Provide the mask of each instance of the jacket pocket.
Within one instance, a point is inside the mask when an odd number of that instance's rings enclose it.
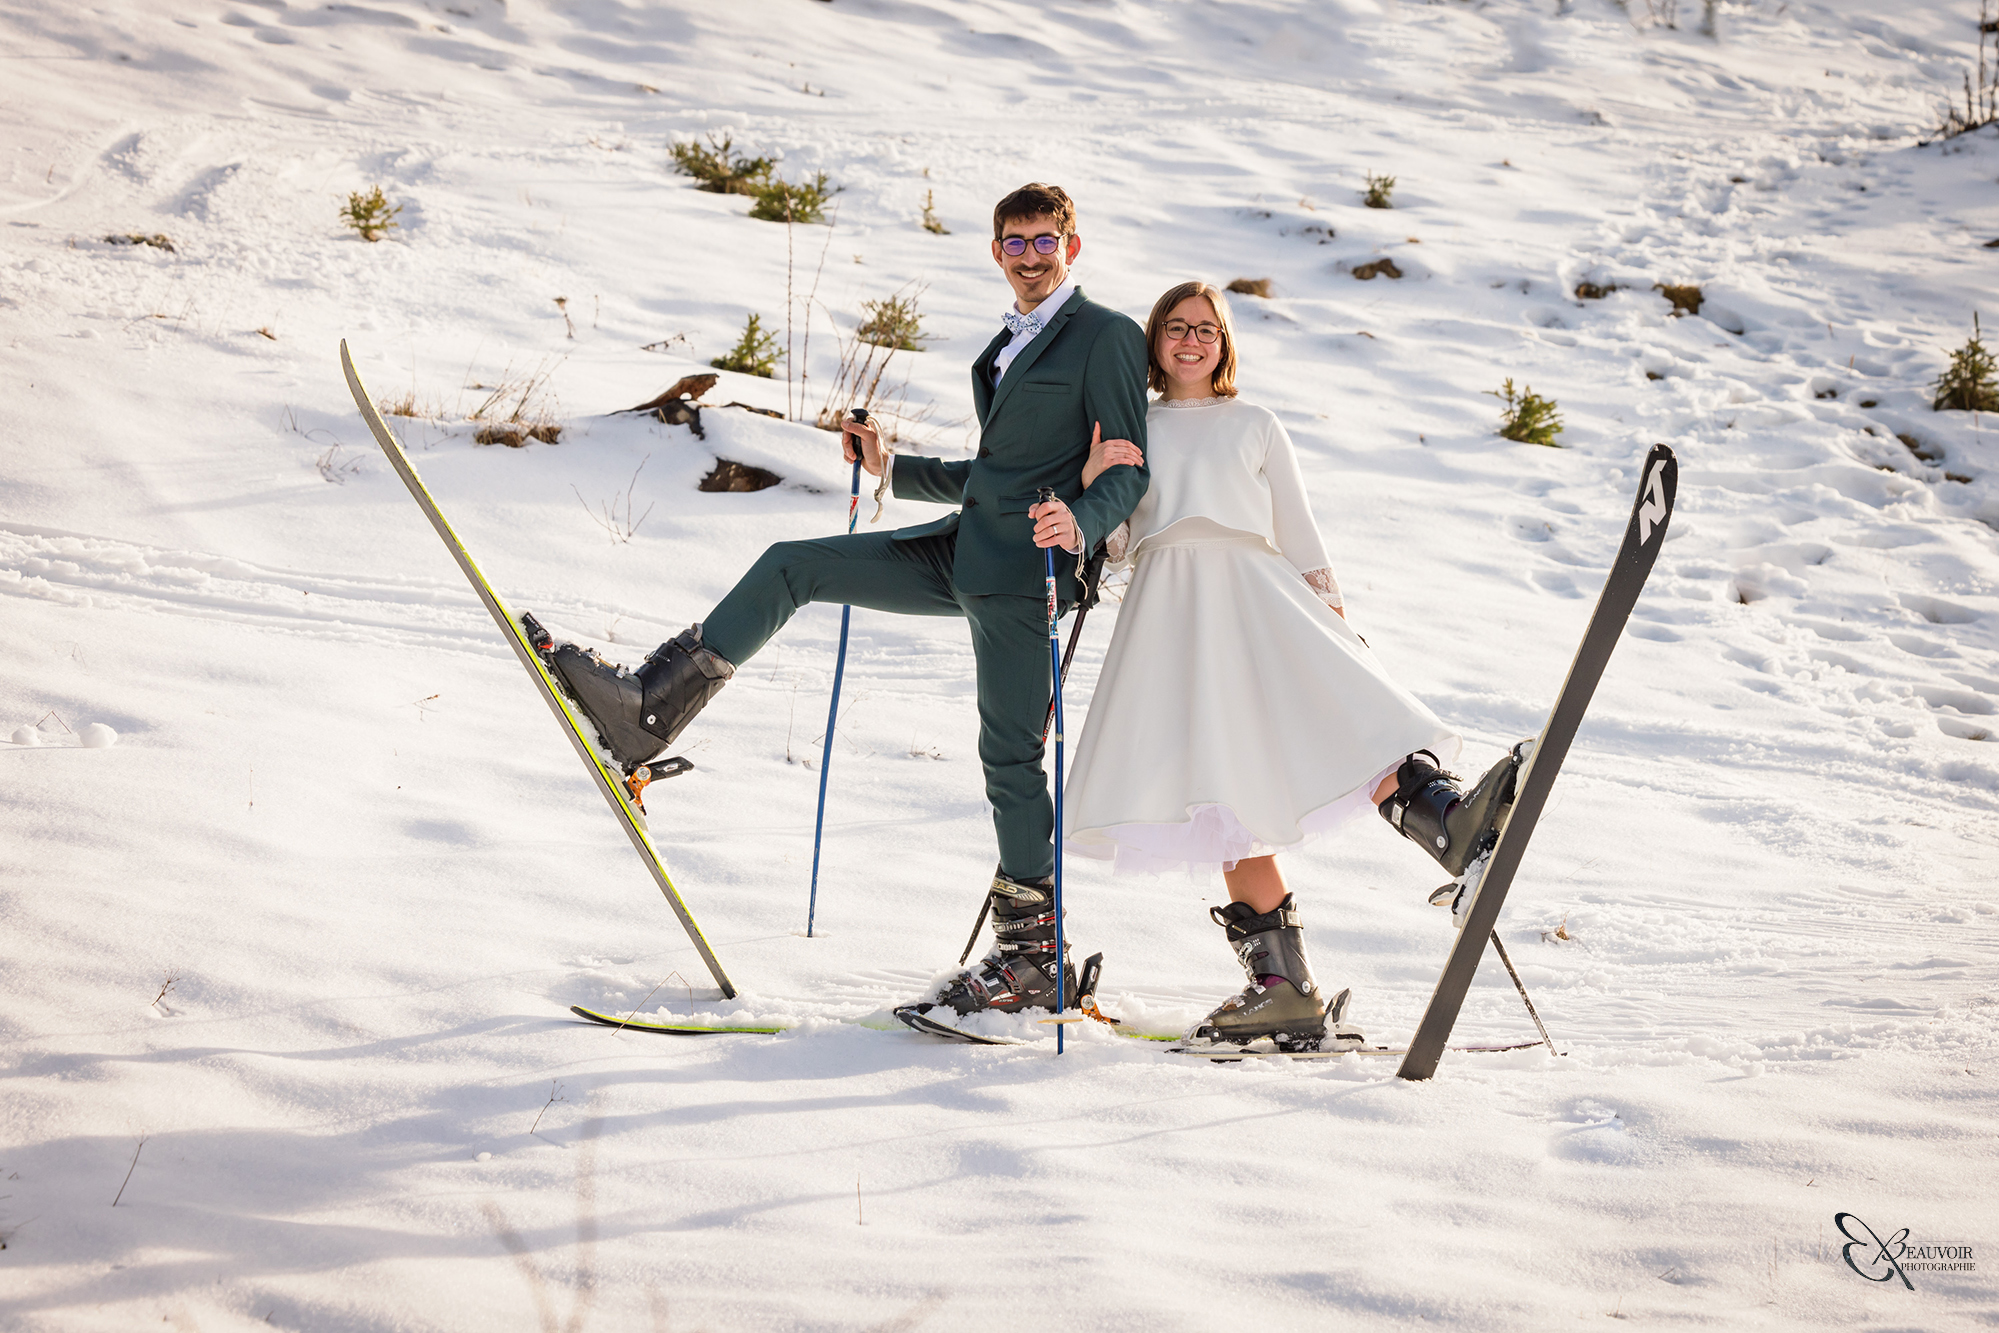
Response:
[[[1028,380],[1022,382],[1020,387],[1023,392],[1047,394],[1072,393],[1075,389],[1074,385],[1066,383]]]
[[[997,509],[1000,514],[1025,513],[1034,505],[1040,502],[1039,493],[1029,493],[998,497]]]

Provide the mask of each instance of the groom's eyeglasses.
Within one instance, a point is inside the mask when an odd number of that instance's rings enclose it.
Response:
[[[1222,331],[1219,326],[1211,323],[1204,323],[1193,325],[1181,320],[1171,320],[1164,324],[1163,331],[1169,340],[1178,341],[1185,339],[1191,332],[1201,344],[1214,344],[1220,336]]]
[[[1062,238],[1056,235],[1045,234],[1032,238],[1031,244],[1039,255],[1053,255],[1059,248]],[[1005,254],[1012,257],[1018,257],[1024,254],[1030,242],[1028,238],[1012,236],[1003,239],[999,245]]]

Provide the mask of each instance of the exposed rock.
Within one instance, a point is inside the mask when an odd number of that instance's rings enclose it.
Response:
[[[1372,280],[1378,275],[1386,276],[1393,279],[1399,279],[1404,275],[1391,259],[1385,257],[1368,263],[1356,266],[1351,270],[1354,277],[1361,280]]]
[[[175,246],[165,234],[112,234],[102,238],[108,243],[119,245],[143,245],[161,249],[171,253],[177,253]]]
[[[1685,284],[1681,285],[1657,283],[1653,287],[1669,301],[1676,315],[1698,315],[1703,301],[1702,289],[1697,285]]]
[[[697,438],[706,439],[700,416],[700,406],[684,398],[669,399],[652,410],[652,414],[660,422],[670,425],[687,425]]]
[[[718,458],[714,469],[699,482],[698,489],[704,492],[754,492],[779,484],[782,479],[776,474],[766,469],[729,460]]]

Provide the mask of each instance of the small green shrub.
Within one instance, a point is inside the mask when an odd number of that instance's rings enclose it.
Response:
[[[922,351],[930,336],[922,331],[918,301],[924,289],[920,288],[907,294],[897,293],[880,300],[862,300],[861,305],[863,319],[854,333],[861,341],[877,346],[906,351]]]
[[[934,209],[934,190],[926,190],[926,197],[923,209],[921,225],[925,231],[941,236],[951,234],[936,216]]]
[[[1370,171],[1366,177],[1366,188],[1362,191],[1364,204],[1369,208],[1388,209],[1392,208],[1391,196],[1396,184],[1396,178],[1392,176],[1378,175]]]
[[[393,219],[401,210],[401,205],[390,207],[381,187],[377,185],[368,193],[351,192],[341,212],[342,223],[358,233],[364,241],[378,242],[389,230],[399,226]]]
[[[1934,410],[1999,411],[1999,381],[1993,353],[1984,347],[1978,315],[1974,312],[1974,333],[1964,346],[1952,353],[1950,363],[1934,383],[1937,391],[1933,403]]]
[[[751,158],[738,155],[733,148],[732,136],[725,136],[718,140],[710,133],[706,146],[696,142],[674,143],[670,149],[677,171],[697,180],[699,189],[715,193],[753,195],[770,174],[775,161],[761,157]]]
[[[745,328],[737,344],[726,355],[711,360],[710,365],[716,368],[767,378],[773,378],[775,365],[780,355],[775,336],[761,330],[760,315],[752,313],[747,316]]]
[[[765,220],[806,224],[817,224],[825,222],[824,207],[838,188],[828,189],[826,172],[821,171],[812,181],[787,182],[773,175],[765,178],[751,191],[756,201],[749,211],[749,217]]]
[[[1516,393],[1513,380],[1509,377],[1500,391],[1485,391],[1491,396],[1501,398],[1505,406],[1498,434],[1511,441],[1551,447],[1561,447],[1555,437],[1564,430],[1555,402],[1534,393],[1530,387],[1524,386]]]

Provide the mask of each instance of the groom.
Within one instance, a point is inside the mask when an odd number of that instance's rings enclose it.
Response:
[[[899,614],[961,616],[969,622],[976,665],[981,755],[999,848],[999,866],[989,890],[996,947],[978,964],[931,998],[959,1013],[1053,1007],[1059,976],[1072,1003],[1076,978],[1066,959],[1057,964],[1052,879],[1056,830],[1043,761],[1043,726],[1051,694],[1043,548],[1058,547],[1058,601],[1065,614],[1080,593],[1080,559],[1128,517],[1149,484],[1144,466],[1119,465],[1103,472],[1086,492],[1080,479],[1094,437],[1145,444],[1147,348],[1135,322],[1087,298],[1070,271],[1082,248],[1073,201],[1056,186],[1034,182],[1007,195],[995,208],[992,254],[1014,294],[998,332],[972,365],[973,392],[983,435],[976,459],[957,461],[889,453],[872,424],[844,422],[842,452],[880,480],[875,493],[960,506],[935,522],[894,531],[778,543],[770,547],[705,619],[654,651],[636,672],[610,666],[591,653],[563,643],[549,655],[558,675],[626,772],[658,756],[735,673],[807,602],[846,604]],[[1037,504],[1042,487],[1057,498]]]

